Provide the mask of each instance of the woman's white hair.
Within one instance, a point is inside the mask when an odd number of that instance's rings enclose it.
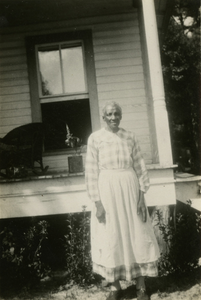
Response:
[[[106,110],[107,107],[109,106],[116,107],[120,112],[122,116],[122,108],[121,107],[117,102],[113,101],[108,101],[104,106],[102,110],[102,116],[105,116]]]

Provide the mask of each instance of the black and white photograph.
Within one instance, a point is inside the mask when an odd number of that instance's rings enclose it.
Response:
[[[201,64],[200,21],[201,5],[199,0],[0,0],[0,300],[201,300],[201,135],[200,78]]]

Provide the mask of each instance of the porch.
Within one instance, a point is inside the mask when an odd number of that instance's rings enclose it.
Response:
[[[4,179],[3,177],[0,181],[1,190],[0,201],[1,210],[0,217],[2,219],[11,218],[52,215],[56,215],[75,212],[82,212],[84,207],[86,211],[91,211],[91,202],[88,197],[85,185],[84,173],[70,174],[68,171],[60,173],[53,173],[49,172],[44,175],[29,174],[26,178]],[[146,195],[146,199],[147,205],[151,207],[160,206],[167,206],[176,204],[175,185],[175,181],[173,178],[173,169],[176,166],[162,167],[158,165],[148,165],[151,186]]]

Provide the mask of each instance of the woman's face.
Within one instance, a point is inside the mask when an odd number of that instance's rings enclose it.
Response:
[[[121,112],[117,106],[108,105],[106,108],[105,113],[103,117],[103,118],[106,123],[108,131],[109,130],[113,132],[117,132],[118,131],[120,122],[122,118]]]

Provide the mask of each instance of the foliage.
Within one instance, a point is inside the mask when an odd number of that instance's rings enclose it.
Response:
[[[90,218],[89,213],[86,212],[84,207],[83,213],[79,213],[69,214],[67,221],[68,232],[65,236],[64,244],[66,256],[66,268],[68,272],[70,279],[77,283],[82,284],[89,283],[93,281],[94,279],[92,271],[91,251],[90,244]]]
[[[1,267],[4,271],[3,277],[5,281],[10,280],[14,282],[26,284],[27,282],[34,281],[42,277],[47,274],[49,270],[48,266],[45,265],[42,260],[43,244],[46,239],[48,235],[47,231],[48,223],[45,221],[39,221],[31,220],[31,224],[26,227],[24,222],[20,222],[16,223],[13,219],[1,230],[0,236],[1,242],[1,254],[0,259],[1,263]]]
[[[93,282],[95,279],[93,275],[92,268],[90,241],[90,213],[86,212],[84,208],[82,213],[75,213],[59,216],[47,216],[43,221],[38,218],[32,218],[13,220],[7,220],[2,229],[0,235],[1,251],[0,256],[1,270],[5,271],[1,275],[4,282],[10,282],[20,287],[32,284],[48,275],[53,277],[55,272],[66,269],[67,273],[65,280],[69,283],[75,282],[82,285]]]
[[[164,224],[161,214],[159,210],[157,211],[158,225],[163,237],[163,238],[167,245],[167,251],[161,255],[161,258],[159,264],[159,274],[162,276],[170,274],[179,275],[193,271],[198,265],[198,261],[201,255],[200,251],[201,239],[201,214],[196,213],[192,210],[190,201],[184,208],[183,212],[178,212],[176,215],[176,224]]]
[[[199,162],[199,107],[200,85],[200,26],[199,3],[197,0],[175,0],[175,7],[162,48],[162,60],[166,98],[167,107],[169,115],[171,132],[173,144],[173,154],[175,163],[179,163],[180,171],[189,171],[195,173],[199,173],[200,169]]]

